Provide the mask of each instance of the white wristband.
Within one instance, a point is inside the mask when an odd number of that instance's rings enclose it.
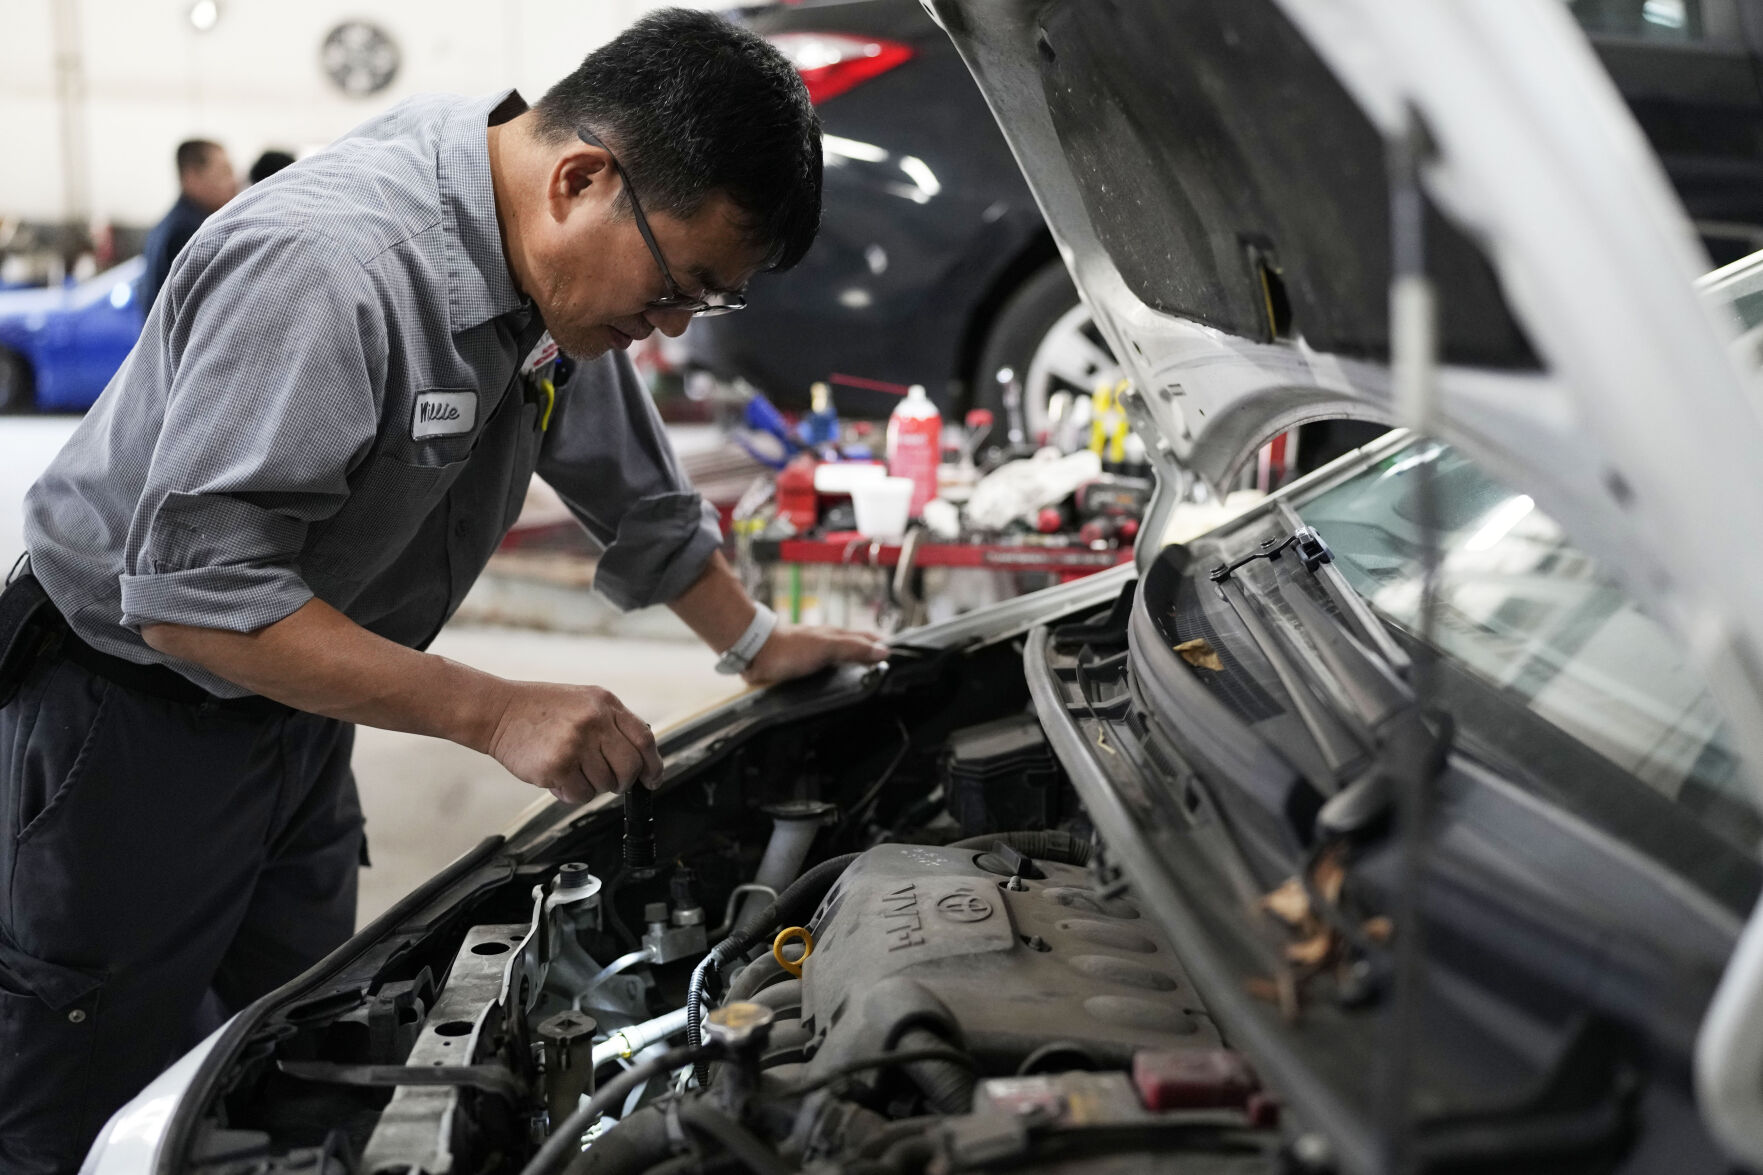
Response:
[[[717,673],[727,675],[733,675],[745,672],[772,633],[778,621],[776,613],[764,604],[757,604],[755,615],[745,631],[729,649],[722,654],[715,667]]]

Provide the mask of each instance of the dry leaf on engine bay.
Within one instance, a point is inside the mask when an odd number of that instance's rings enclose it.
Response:
[[[1339,846],[1335,846],[1322,854],[1315,863],[1311,875],[1311,880],[1320,898],[1329,905],[1338,905],[1346,877],[1345,851]]]
[[[1367,939],[1377,943],[1388,943],[1394,936],[1394,924],[1392,919],[1386,916],[1375,916],[1365,921],[1360,929]]]
[[[1205,638],[1194,638],[1174,646],[1174,650],[1191,666],[1217,672],[1223,669],[1222,659]]]
[[[1311,911],[1308,897],[1300,881],[1293,877],[1261,898],[1258,903],[1261,908],[1289,926],[1301,927],[1310,919]]]
[[[1285,955],[1288,961],[1304,967],[1317,967],[1324,963],[1333,953],[1337,938],[1331,929],[1323,929],[1315,934],[1287,945],[1285,949]]]

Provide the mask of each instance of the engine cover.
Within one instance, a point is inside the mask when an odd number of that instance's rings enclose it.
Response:
[[[1215,1048],[1221,1041],[1166,937],[1127,900],[1098,898],[1086,869],[1037,860],[1041,876],[1012,891],[1006,877],[982,867],[979,851],[886,844],[869,850],[845,872],[810,925],[816,944],[802,971],[803,1022],[828,1058],[889,1048],[910,1023],[941,1020],[956,1027],[966,1046],[992,1070],[1010,1071],[1038,1049],[1057,1044],[1107,1064],[1124,1064],[1137,1049]]]

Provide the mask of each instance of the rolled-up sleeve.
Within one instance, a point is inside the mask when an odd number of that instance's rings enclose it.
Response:
[[[372,447],[383,393],[386,346],[383,312],[361,265],[319,234],[281,227],[243,226],[216,241],[201,240],[180,260],[163,295],[174,321],[162,344],[171,376],[159,438],[128,536],[121,586],[123,622],[136,628],[155,622],[252,632],[288,616],[313,597],[298,567],[309,525],[333,515],[348,498],[350,472]]]
[[[695,581],[722,540],[716,511],[693,490],[680,468],[650,396],[625,354],[614,352],[594,361],[577,364],[574,374],[558,392],[557,406],[543,446],[538,470],[602,549],[594,586],[621,608],[628,609],[672,601]]]

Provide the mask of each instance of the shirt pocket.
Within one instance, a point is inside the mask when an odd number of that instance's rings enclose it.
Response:
[[[529,398],[519,406],[516,440],[512,459],[508,489],[500,533],[505,534],[514,526],[524,506],[528,488],[537,465],[543,436],[540,426],[543,406]]]
[[[304,559],[323,581],[331,596],[347,597],[390,567],[423,529],[427,519],[442,507],[448,492],[469,463],[469,452],[445,463],[428,463],[420,458],[439,456],[433,453],[414,453],[389,445],[371,459],[352,488],[348,501],[332,519],[322,525]]]

